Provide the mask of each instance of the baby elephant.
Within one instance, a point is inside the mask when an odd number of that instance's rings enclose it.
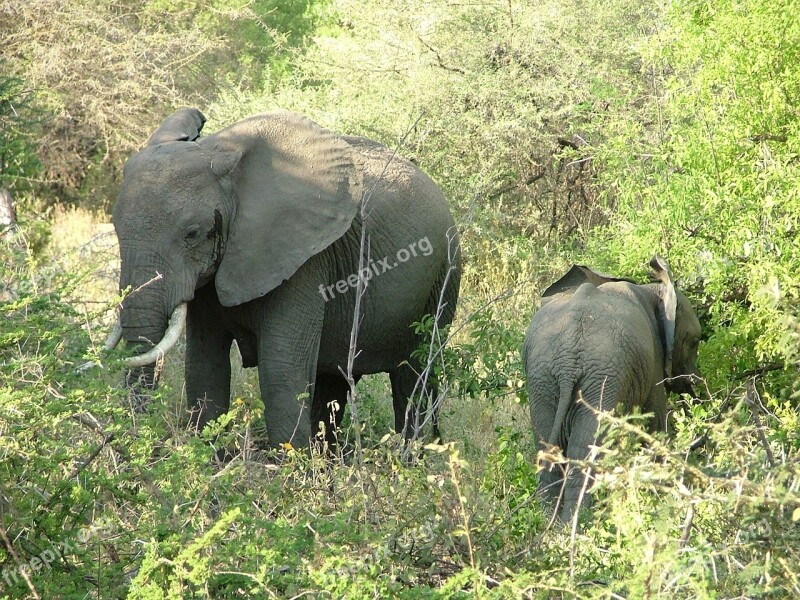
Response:
[[[523,355],[527,376],[531,422],[541,450],[557,445],[568,459],[582,460],[587,457],[590,444],[597,444],[598,410],[615,410],[628,414],[636,406],[644,413],[653,413],[650,430],[667,430],[666,391],[692,393],[690,376],[698,374],[695,363],[701,331],[698,319],[685,296],[675,290],[666,262],[656,255],[650,263],[658,283],[638,285],[629,280],[600,274],[577,264],[543,293],[540,308],[535,314],[526,333]],[[540,473],[540,491],[550,503],[561,497],[559,517],[564,521],[569,520],[577,509],[584,478],[578,469],[573,468],[566,474],[559,464]]]

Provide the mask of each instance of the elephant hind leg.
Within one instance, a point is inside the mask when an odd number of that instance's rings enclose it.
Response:
[[[554,426],[560,396],[556,382],[548,379],[543,379],[538,370],[529,368],[527,385],[529,392],[529,407],[531,423],[539,451],[537,459],[539,469],[538,476],[538,493],[543,501],[554,510],[558,510],[558,502],[563,493],[565,464],[551,459],[551,455],[557,450],[552,445],[560,446],[562,450],[566,446],[554,432]]]
[[[540,471],[538,473],[538,492],[543,501],[556,512],[563,506],[566,480],[565,473],[568,465],[563,462],[551,460],[550,456],[559,450],[548,442],[548,438],[553,438],[551,434],[555,417],[555,407],[543,402],[533,403],[533,396],[531,401],[531,408],[533,427],[536,434],[539,448],[542,452],[538,457]]]
[[[588,508],[591,503],[590,489],[594,480],[592,467],[581,468],[574,463],[567,466],[568,471],[566,476],[562,503],[561,518],[565,522],[570,520],[581,507]],[[599,445],[598,432],[598,420],[591,408],[581,407],[575,417],[566,452],[567,459],[571,461],[585,461],[592,457],[590,453],[590,445]]]
[[[349,391],[349,386],[345,378],[338,374],[332,374],[318,373],[315,381],[311,411],[312,434],[316,437],[324,427],[324,438],[329,448],[333,448],[337,441],[337,429],[341,424]]]
[[[434,436],[440,437],[438,422],[438,386],[432,374],[421,375],[421,369],[417,368],[406,362],[389,372],[392,389],[393,403],[395,418],[395,429],[398,433],[402,432],[405,439],[417,439],[426,423],[430,421],[432,425]]]

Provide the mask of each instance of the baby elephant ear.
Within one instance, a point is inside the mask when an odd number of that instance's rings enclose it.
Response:
[[[665,361],[664,368],[666,377],[672,377],[672,356],[675,338],[677,298],[671,273],[667,261],[656,254],[650,261],[650,265],[653,269],[652,277],[661,282],[658,289],[659,303],[659,314],[664,332],[664,349]]]
[[[568,272],[558,280],[552,284],[543,292],[541,300],[542,305],[546,304],[555,294],[566,293],[572,294],[581,285],[585,283],[590,283],[598,287],[604,283],[624,281],[634,283],[631,279],[621,278],[597,272],[585,266],[576,264],[572,266]]]
[[[164,120],[164,121],[149,138],[147,145],[154,145],[174,141],[194,141],[198,138],[206,120],[204,116],[199,110],[192,108],[184,108],[175,112]]]

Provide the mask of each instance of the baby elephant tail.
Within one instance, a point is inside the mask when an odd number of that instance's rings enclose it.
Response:
[[[560,447],[566,451],[566,442],[569,437],[568,432],[565,431],[565,425],[568,413],[578,391],[578,385],[577,381],[562,381],[559,387],[560,388],[559,397],[556,413],[552,428],[549,435],[548,442],[551,445]]]

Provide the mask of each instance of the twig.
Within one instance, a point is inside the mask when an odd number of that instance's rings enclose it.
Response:
[[[690,536],[691,531],[695,514],[694,502],[690,502],[683,525],[681,537],[679,541],[679,547],[683,549],[686,545]]]
[[[761,133],[750,137],[749,140],[753,142],[759,142],[772,141],[776,142],[785,143],[788,141],[788,136],[781,134],[777,134]]]
[[[589,455],[587,459],[589,466],[586,470],[583,482],[574,511],[571,528],[570,564],[570,578],[574,577],[575,540],[577,532],[578,520],[581,506],[593,474],[593,463],[599,453],[600,449],[598,445],[599,427],[595,432],[594,442],[590,449]],[[600,391],[600,407],[596,408],[590,405],[584,398],[580,390],[578,391],[577,404],[582,404],[590,408],[596,414],[598,418],[603,414],[603,403],[604,391],[607,380],[607,376],[603,381]],[[569,475],[569,470],[574,467],[568,466],[564,479],[565,485]]]
[[[182,529],[186,529],[195,515],[198,511],[202,502],[211,490],[211,486],[209,484],[201,493],[183,524]],[[226,464],[221,471],[218,472],[211,476],[210,480],[212,481],[216,479],[229,471],[234,463],[232,460]]]
[[[447,231],[446,236],[448,240],[448,270],[442,283],[437,304],[436,313],[433,317],[433,325],[426,363],[422,371],[418,376],[410,397],[414,398],[420,388],[422,396],[424,396],[434,363],[437,357],[441,360],[442,367],[444,367],[444,356],[442,350],[449,338],[443,342],[440,335],[439,322],[443,311],[447,304],[445,296],[452,275],[456,268],[454,263],[461,250],[460,245],[457,241],[457,230],[454,226]],[[440,390],[436,398],[429,398],[428,408],[425,417],[420,424],[419,420],[420,412],[415,410],[415,421],[411,439],[416,440],[427,422],[433,419],[447,390]],[[408,459],[411,445],[407,445],[403,450],[403,459]],[[406,419],[409,414],[407,407]],[[413,406],[409,402],[409,407]]]
[[[567,464],[567,467],[564,471],[562,478],[559,494],[557,498],[554,506],[553,513],[546,527],[545,528],[544,532],[549,531],[553,526],[558,518],[558,512],[560,509],[564,495],[566,487],[567,479],[566,480],[567,469],[569,468],[569,464]]]
[[[419,42],[430,52],[436,57],[436,62],[437,66],[447,71],[463,75],[467,74],[464,70],[458,67],[453,67],[446,65],[438,51],[429,44],[415,31],[414,32]]]
[[[96,432],[104,438],[103,442],[77,470],[70,478],[74,477],[84,469],[99,453],[105,445],[111,445],[112,449],[126,462],[130,462],[130,456],[126,450],[119,445],[120,439],[113,433],[107,433],[99,422],[92,415],[91,419],[81,414],[75,414],[72,418]],[[153,483],[148,474],[146,474],[140,466],[136,466],[135,468],[140,477],[140,481],[154,497],[158,499],[165,510],[169,510],[172,506],[166,499],[160,489]],[[167,434],[160,439],[160,444],[156,445],[156,448],[170,439],[171,435]],[[45,503],[45,507],[49,506],[58,496],[54,495]],[[155,448],[150,457],[148,462],[154,460],[156,451]],[[125,432],[125,436],[131,434],[131,430]]]
[[[493,536],[497,534],[502,527],[507,524],[507,521],[521,510],[530,504],[534,499],[538,497],[537,493],[533,492],[522,502],[518,505],[508,514],[503,522],[495,527],[488,535],[483,538],[483,543],[487,543]]]
[[[452,482],[456,492],[460,509],[464,531],[466,538],[468,549],[470,565],[474,571],[476,566],[473,547],[471,538],[469,518],[465,504],[465,498],[461,492],[458,475],[456,472],[456,464],[457,456],[451,455],[449,462],[449,466],[452,478]]]
[[[589,486],[589,483],[593,475],[593,464],[599,452],[599,446],[597,446],[597,438],[595,438],[595,443],[592,447],[589,455],[587,459],[590,464],[586,469],[583,482],[574,511],[572,518],[570,538],[570,554],[569,558],[570,566],[570,578],[574,578],[575,559],[576,543],[576,539],[580,510],[583,500]],[[565,486],[569,475],[569,469],[575,467],[568,467],[564,478]]]
[[[126,296],[129,297],[154,283],[163,279],[163,275],[157,271],[155,276],[141,285],[136,288],[131,290]]]
[[[733,379],[738,381],[751,378],[757,376],[763,375],[766,373],[785,369],[785,364],[774,362],[770,362],[745,371],[733,377]]]
[[[497,198],[503,194],[523,185],[530,185],[543,178],[544,178],[547,173],[547,168],[542,166],[538,172],[528,177],[521,182],[517,181],[512,182],[502,187],[487,195],[487,200],[492,200]]]
[[[700,467],[694,465],[669,450],[667,446],[653,435],[621,418],[605,412],[603,418],[614,424],[618,428],[636,435],[651,449],[653,453],[662,456],[667,461],[675,461],[676,465],[686,474],[705,482],[707,486],[715,485],[736,493],[738,498],[750,500],[771,506],[782,506],[781,500],[765,496],[761,487],[757,484],[746,479],[738,479],[720,475],[711,475],[707,473]],[[578,460],[570,459],[571,463],[580,464]],[[671,485],[664,488],[671,489]]]
[[[37,600],[41,598],[28,575],[27,571],[21,561],[12,544],[1,521],[0,524],[0,536],[2,536],[5,546],[17,565],[17,569],[24,579],[33,597]]]
[[[98,424],[90,423],[84,415],[78,414],[73,417],[83,424],[84,424],[101,433],[104,437],[103,441],[95,449],[81,464],[74,469],[72,473],[68,476],[67,480],[70,480],[76,477],[91,464],[104,448],[114,440],[116,436],[116,433],[104,433]]]
[[[755,387],[755,377],[746,381],[746,403],[751,409],[756,426],[756,432],[760,441],[764,447],[770,467],[774,468],[776,465],[775,459],[763,430],[763,426],[760,418],[761,406],[758,398],[758,394]]]

